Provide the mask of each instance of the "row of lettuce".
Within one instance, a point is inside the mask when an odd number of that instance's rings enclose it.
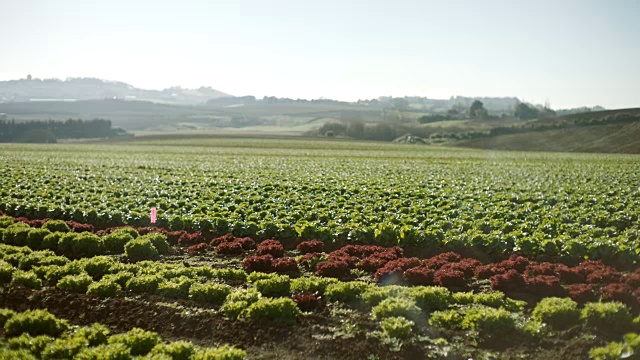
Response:
[[[329,253],[324,253],[324,243],[318,240],[304,241],[298,244],[296,251],[289,251],[288,258],[282,244],[276,240],[266,240],[257,244],[250,238],[239,238],[229,234],[214,239],[209,243],[201,243],[187,247],[189,253],[205,254],[213,251],[220,256],[243,256],[243,267],[246,272],[274,272],[296,276],[302,271],[313,272],[319,276],[346,279],[353,277],[354,272],[363,275],[369,274],[380,284],[435,285],[455,290],[469,290],[479,282],[488,281],[490,287],[514,297],[522,293],[534,298],[568,296],[581,303],[598,300],[619,301],[635,308],[640,306],[640,271],[624,273],[600,261],[586,260],[572,266],[551,262],[537,262],[521,256],[514,255],[505,260],[484,264],[476,259],[466,258],[454,252],[443,253],[421,260],[414,257],[404,257],[404,250],[397,246],[388,248],[372,245],[347,245]],[[137,230],[129,227],[114,228],[103,231],[100,236],[89,232],[73,233],[64,222],[57,220],[46,221],[40,228],[33,228],[22,222],[14,222],[10,217],[0,218],[0,227],[4,224],[6,228],[0,228],[0,241],[8,245],[27,246],[33,250],[45,249],[68,258],[89,258],[97,255],[124,254],[129,261],[152,260],[170,251],[168,237],[163,232],[150,232],[140,236]]]
[[[107,327],[98,323],[85,327],[72,326],[64,319],[60,319],[45,310],[35,309],[17,313],[9,309],[0,309],[0,324],[4,329],[5,337],[0,344],[0,358],[28,360],[42,359],[46,360],[63,359],[96,360],[100,359],[117,360],[126,360],[134,357],[154,359],[233,360],[241,360],[246,358],[246,351],[225,345],[213,348],[201,348],[187,341],[164,342],[157,333],[138,328],[134,328],[125,333],[111,334]]]
[[[298,321],[305,311],[322,311],[327,301],[367,311],[389,337],[406,338],[419,333],[428,325],[445,330],[467,332],[481,339],[519,336],[535,338],[576,326],[583,327],[585,331],[608,336],[619,335],[638,329],[640,318],[634,318],[632,309],[619,302],[590,302],[580,304],[568,298],[553,297],[541,299],[529,314],[525,302],[511,299],[499,291],[481,293],[465,292],[452,292],[441,286],[381,286],[359,281],[343,281],[315,276],[291,277],[274,273],[246,272],[236,269],[215,269],[205,266],[189,266],[151,261],[132,263],[121,263],[112,257],[102,256],[72,260],[56,255],[49,250],[33,251],[27,247],[0,245],[0,281],[15,286],[24,286],[36,289],[53,286],[68,291],[102,297],[112,297],[123,291],[132,294],[153,294],[170,299],[188,300],[205,307],[216,309],[229,318],[292,322]]]

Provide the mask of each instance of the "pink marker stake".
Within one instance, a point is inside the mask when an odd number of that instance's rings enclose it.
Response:
[[[156,222],[156,208],[154,207],[155,208],[151,208],[150,222],[153,224]]]

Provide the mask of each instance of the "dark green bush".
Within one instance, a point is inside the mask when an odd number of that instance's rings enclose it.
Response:
[[[13,272],[15,271],[14,267],[10,264],[4,261],[0,261],[0,281],[1,283],[5,283],[11,281]]]
[[[451,329],[457,329],[462,327],[462,322],[464,318],[457,310],[452,309],[448,310],[436,311],[431,313],[429,319],[429,324],[433,326],[438,328]]]
[[[108,274],[104,276],[101,280],[108,280],[113,281],[119,285],[123,288],[126,288],[127,282],[134,276],[132,273],[125,271],[120,271],[114,274]]]
[[[190,298],[196,301],[209,304],[218,305],[222,304],[225,299],[230,293],[232,288],[228,285],[212,283],[195,283],[190,286],[189,293]]]
[[[138,328],[133,328],[133,329],[125,333],[112,336],[109,340],[109,344],[125,344],[130,350],[130,354],[136,356],[142,356],[147,354],[161,341],[157,333],[148,331]]]
[[[43,249],[43,241],[46,236],[53,233],[47,229],[43,228],[32,228],[27,235],[26,245],[32,249],[35,250]]]
[[[22,349],[18,350],[13,350],[6,348],[0,347],[0,359],[23,360],[36,360],[37,358],[27,350]]]
[[[13,218],[9,216],[0,216],[0,228],[3,229],[8,227],[13,224],[14,224]]]
[[[124,248],[126,244],[135,238],[127,231],[116,231],[107,235],[102,238],[105,250],[111,254],[120,254],[124,253]]]
[[[271,298],[262,298],[247,307],[242,313],[242,316],[252,319],[275,321],[295,322],[297,318],[301,313],[301,312],[296,303],[289,298],[279,298],[275,299]]]
[[[47,345],[42,352],[42,359],[45,360],[72,359],[84,348],[88,346],[88,340],[78,336],[72,336],[70,337],[57,339]]]
[[[71,275],[77,275],[85,273],[84,267],[81,263],[77,261],[71,262],[66,264],[66,265],[49,269],[45,275],[46,280],[55,284],[61,279],[66,276]]]
[[[551,327],[560,330],[569,328],[578,324],[580,317],[580,311],[577,303],[569,298],[558,298],[552,297],[542,299],[536,306],[532,314],[532,318],[538,321],[545,323]]]
[[[89,285],[92,284],[93,280],[88,274],[84,273],[85,274],[72,275],[68,275],[59,280],[56,286],[59,288],[67,290],[78,293],[86,293]]]
[[[17,313],[7,320],[4,326],[6,335],[12,337],[27,333],[33,336],[46,335],[56,337],[69,328],[65,320],[60,320],[46,310],[37,310],[28,310],[22,313]]]
[[[67,224],[64,221],[60,220],[49,220],[43,224],[42,228],[49,230],[51,232],[70,232],[71,230]]]
[[[586,303],[582,310],[581,315],[581,319],[585,322],[588,327],[597,331],[602,331],[610,333],[624,333],[630,330],[633,325],[633,319],[627,307],[623,304],[619,302],[608,302],[604,303],[596,302]]]
[[[134,261],[149,260],[157,259],[159,255],[158,251],[149,239],[141,237],[140,238],[132,240],[125,245],[125,253],[127,257]]]
[[[42,282],[33,271],[27,271],[17,270],[13,272],[11,284],[14,285],[21,285],[29,288],[38,290],[42,288]]]
[[[81,337],[87,340],[89,346],[96,346],[101,345],[107,343],[110,332],[108,328],[103,325],[95,322],[93,325],[86,327],[79,328],[72,336],[76,336]]]
[[[278,276],[266,279],[259,280],[255,281],[255,285],[257,290],[264,296],[273,297],[290,296],[290,281],[289,277],[285,275],[286,276]]]
[[[194,281],[186,277],[177,278],[160,282],[158,286],[157,292],[159,295],[174,299],[180,298],[184,299],[188,298],[189,294],[189,290],[193,282]]]
[[[74,358],[76,360],[131,360],[130,349],[124,344],[110,344],[108,345],[102,345],[95,347],[86,348],[81,350]]]
[[[352,281],[354,282],[338,282],[329,284],[326,289],[325,295],[329,301],[335,301],[348,303],[357,300],[360,294],[363,293],[368,286],[365,282]]]
[[[99,236],[92,233],[86,232],[81,233],[73,239],[72,250],[73,255],[78,258],[87,257],[92,257],[103,253],[103,246],[102,241]]]
[[[52,337],[45,335],[35,336],[35,337],[28,334],[24,334],[13,338],[8,339],[8,345],[10,349],[18,350],[20,349],[27,350],[37,357],[40,357],[42,352],[47,345],[54,341]]]
[[[130,278],[126,284],[126,289],[138,293],[153,293],[157,290],[160,279],[158,276],[152,275],[143,275]]]
[[[107,278],[106,277],[95,283],[90,284],[87,289],[87,295],[109,298],[109,297],[113,297],[121,290],[121,286],[113,279]]]
[[[151,355],[165,355],[169,356],[172,360],[189,360],[195,353],[195,346],[191,343],[187,341],[177,341],[167,344],[160,343],[156,345],[151,351]]]
[[[29,226],[23,223],[16,223],[9,226],[5,229],[3,237],[3,242],[10,245],[19,246],[26,246],[27,242],[28,234],[31,230]]]
[[[406,298],[392,298],[383,299],[379,304],[372,308],[372,315],[374,319],[379,320],[390,317],[396,317],[400,316],[409,319],[418,319],[421,311],[414,301]]]
[[[75,233],[68,232],[70,233],[65,233],[59,238],[57,248],[57,252],[69,256],[73,256],[73,251],[75,240],[81,234]]]
[[[46,249],[54,251],[57,251],[60,240],[65,234],[64,232],[55,232],[49,234],[44,237],[41,243],[41,247],[42,249]]]
[[[245,359],[247,355],[245,351],[240,349],[239,349],[225,345],[217,348],[207,348],[198,350],[192,357],[193,360],[241,360]]]
[[[22,257],[19,262],[18,267],[22,270],[29,270],[36,266],[42,266],[53,265],[62,266],[70,262],[68,259],[62,256],[58,256],[53,252],[49,250],[44,250],[42,251],[35,251]]]
[[[160,233],[152,232],[147,234],[140,237],[142,239],[146,239],[150,240],[154,247],[155,247],[159,254],[167,254],[169,250],[169,244],[166,236]]]
[[[112,258],[105,256],[98,256],[87,259],[83,259],[82,263],[86,272],[95,280],[99,280],[105,275],[111,272],[111,269],[115,268],[118,264],[118,262]]]
[[[402,339],[408,338],[412,332],[412,328],[415,323],[403,317],[386,317],[381,322],[381,326],[384,332],[390,337]]]
[[[4,327],[4,326],[8,319],[12,318],[16,313],[12,310],[8,309],[0,309],[0,326]]]
[[[495,337],[493,336],[509,335],[516,332],[516,323],[514,318],[509,311],[502,309],[497,309],[485,306],[479,306],[468,309],[465,313],[461,324],[463,329],[471,330],[482,336]]]

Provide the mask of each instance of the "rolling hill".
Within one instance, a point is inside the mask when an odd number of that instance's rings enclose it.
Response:
[[[485,149],[500,150],[533,151],[582,152],[621,153],[640,153],[640,108],[612,110],[569,115],[530,121],[518,127],[511,128],[495,129],[491,132],[491,135],[457,143],[457,146]]]

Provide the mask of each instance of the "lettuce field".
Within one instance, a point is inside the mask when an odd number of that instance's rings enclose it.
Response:
[[[0,322],[2,335],[0,358],[89,359],[167,358],[172,359],[458,359],[479,358],[611,359],[640,357],[640,156],[629,155],[493,152],[419,146],[323,140],[191,137],[174,136],[115,143],[35,145],[0,144]],[[157,208],[157,221],[151,224],[150,209]]]

